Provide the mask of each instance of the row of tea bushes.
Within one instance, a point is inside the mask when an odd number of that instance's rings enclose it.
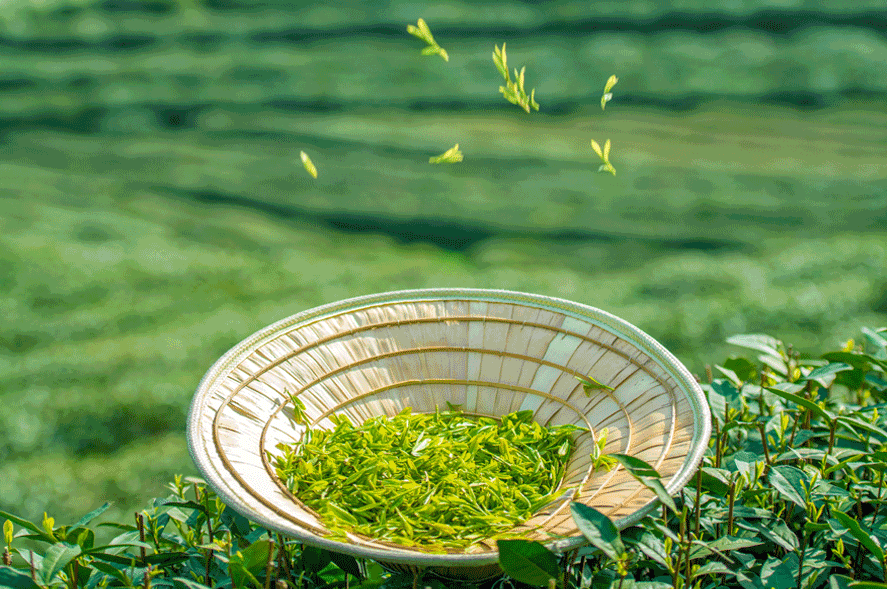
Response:
[[[88,109],[148,107],[185,109],[210,105],[263,106],[301,108],[322,104],[352,109],[361,105],[397,105],[414,108],[428,106],[482,109],[509,107],[496,92],[499,81],[490,55],[494,37],[463,37],[441,41],[452,57],[450,63],[420,57],[415,41],[405,33],[400,37],[356,36],[330,43],[315,39],[296,42],[268,41],[231,41],[209,50],[172,38],[135,49],[108,50],[97,47],[52,51],[6,50],[0,56],[0,118],[21,119],[74,117]],[[773,99],[816,104],[845,102],[847,94],[884,95],[887,91],[887,38],[865,29],[811,28],[784,40],[761,33],[735,30],[706,35],[678,31],[651,35],[606,32],[586,35],[544,34],[525,40],[508,40],[509,65],[526,65],[528,87],[534,87],[542,112],[556,112],[597,101],[605,80],[614,71],[621,77],[613,102],[687,106],[701,100],[725,97],[754,101]],[[94,124],[102,122],[100,111],[90,116]]]
[[[790,5],[774,5],[772,0],[748,0],[711,2],[704,0],[684,0],[668,3],[652,3],[644,0],[596,1],[567,0],[558,2],[530,3],[512,0],[455,4],[441,0],[421,3],[412,0],[378,3],[367,0],[342,2],[334,8],[324,4],[294,3],[281,0],[64,0],[5,2],[0,10],[0,28],[9,38],[24,39],[30,36],[52,38],[67,28],[67,35],[90,42],[105,29],[121,34],[156,34],[159,28],[164,34],[191,33],[231,35],[260,33],[267,30],[303,28],[333,30],[351,27],[370,28],[402,27],[402,19],[415,21],[420,15],[441,28],[506,28],[526,30],[578,28],[594,29],[663,31],[679,28],[703,32],[730,26],[739,26],[781,33],[812,24],[852,24],[875,29],[884,22],[883,3],[878,0],[860,0],[851,3],[826,0],[796,0]]]

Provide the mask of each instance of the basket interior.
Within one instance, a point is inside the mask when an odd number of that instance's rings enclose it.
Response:
[[[300,437],[303,427],[293,423],[290,394],[303,401],[310,427],[331,427],[330,413],[344,413],[356,424],[379,414],[392,416],[409,406],[415,412],[430,412],[449,403],[460,405],[465,412],[494,416],[531,408],[540,425],[573,424],[597,432],[608,429],[606,453],[619,452],[639,457],[657,468],[666,483],[684,468],[694,440],[694,407],[688,392],[673,378],[674,370],[651,348],[628,337],[601,318],[585,317],[524,301],[474,300],[467,298],[378,302],[326,312],[305,320],[281,323],[242,344],[208,374],[192,407],[191,453],[210,457],[197,462],[219,493],[261,523],[310,542],[321,540],[327,532],[321,521],[281,484],[264,454],[279,442],[292,443]],[[579,500],[618,520],[629,516],[651,502],[655,496],[621,468],[592,472],[590,457],[593,435],[581,434],[561,487],[580,489]],[[580,534],[569,512],[568,498],[539,513],[518,530],[541,542]],[[352,535],[350,545],[409,554],[413,549],[385,545]],[[615,389],[586,392],[575,377],[587,375]],[[495,553],[495,545],[480,543],[465,550],[469,553]]]

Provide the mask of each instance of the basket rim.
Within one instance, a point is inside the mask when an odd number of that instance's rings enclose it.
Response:
[[[585,304],[549,296],[508,290],[467,288],[430,288],[393,291],[353,297],[307,309],[273,323],[255,332],[232,347],[207,370],[196,389],[189,411],[186,435],[189,453],[206,482],[226,504],[252,521],[308,544],[373,560],[419,566],[477,566],[497,563],[499,557],[496,550],[475,554],[456,553],[436,554],[331,541],[315,534],[282,527],[279,522],[257,513],[234,493],[228,481],[217,473],[207,448],[199,444],[201,420],[212,417],[202,411],[204,401],[218,377],[247,357],[267,339],[277,335],[280,331],[330,315],[357,310],[370,305],[460,300],[506,303],[521,303],[559,313],[592,323],[630,343],[648,355],[673,378],[691,406],[694,418],[690,449],[680,469],[672,477],[666,487],[668,494],[673,495],[686,485],[700,464],[708,444],[712,427],[710,411],[701,387],[685,366],[662,345],[642,330],[623,319],[605,311]],[[654,499],[631,514],[615,520],[616,528],[621,529],[636,523],[658,506],[658,499]],[[556,551],[570,550],[589,543],[581,535],[545,542],[546,546]]]

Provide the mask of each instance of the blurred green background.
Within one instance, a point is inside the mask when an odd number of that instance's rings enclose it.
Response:
[[[736,333],[769,332],[815,355],[887,319],[887,19],[882,0],[685,0],[664,8],[646,0],[592,1],[375,2],[301,3],[288,0],[7,0],[0,4],[0,394],[0,508],[34,518],[47,511],[63,524],[107,500],[116,501],[111,516],[126,520],[177,473],[197,474],[186,449],[184,427],[190,398],[204,372],[231,346],[271,322],[316,305],[372,292],[436,286],[504,288],[564,297],[614,312],[657,338],[697,373],[735,352],[723,340]],[[542,109],[529,115],[501,98],[492,45],[505,42],[511,67],[522,67]],[[420,56],[423,43],[404,30],[422,16],[451,60]],[[617,177],[601,174],[589,140],[609,140]],[[427,160],[458,143],[466,158],[460,164],[433,166]],[[604,83],[614,72],[620,79],[605,113],[598,106]],[[301,168],[299,150],[307,151],[320,171],[316,181]]]

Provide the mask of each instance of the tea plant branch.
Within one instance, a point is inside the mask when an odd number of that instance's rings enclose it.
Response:
[[[448,55],[446,51],[436,43],[425,21],[419,17],[417,24],[419,26],[407,25],[407,32],[412,35],[426,42],[427,46],[421,50],[421,54],[427,56],[436,54],[441,56],[444,60],[448,62]]]
[[[524,88],[525,82],[525,66],[519,72],[515,67],[515,80],[511,80],[508,70],[507,63],[506,46],[504,42],[501,50],[496,44],[494,47],[493,59],[496,67],[505,81],[506,86],[500,86],[499,90],[510,103],[520,106],[529,114],[531,109],[539,110],[539,105],[535,102],[534,97],[535,89],[533,89],[528,97]]]

